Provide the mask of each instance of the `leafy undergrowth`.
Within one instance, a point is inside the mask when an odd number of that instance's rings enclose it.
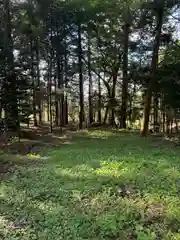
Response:
[[[129,239],[146,240],[165,239],[176,240],[180,238],[180,150],[169,145],[158,139],[152,138],[144,139],[132,134],[97,131],[79,134],[73,137],[71,144],[61,146],[61,147],[42,151],[43,159],[39,154],[34,164],[26,165],[17,165],[14,169],[13,174],[1,179],[0,192],[0,239],[11,240],[26,240],[76,239],[80,240],[85,239],[99,240],[104,239]],[[43,164],[37,164],[40,159]]]

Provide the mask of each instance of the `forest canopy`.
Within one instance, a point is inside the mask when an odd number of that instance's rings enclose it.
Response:
[[[179,0],[154,0],[150,1],[128,0],[114,0],[110,1],[94,0],[26,0],[22,1],[2,0],[0,4],[0,55],[0,81],[1,95],[0,102],[1,120],[3,128],[12,131],[19,132],[21,123],[33,122],[36,127],[48,121],[51,132],[54,126],[63,127],[72,122],[78,123],[80,129],[94,125],[107,125],[123,129],[130,128],[141,129],[141,135],[146,136],[152,125],[154,130],[169,132],[174,123],[178,132],[178,120],[180,116],[180,84],[179,80],[180,72],[180,40],[179,31],[180,23]]]

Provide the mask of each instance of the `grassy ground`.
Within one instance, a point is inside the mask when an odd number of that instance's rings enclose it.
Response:
[[[180,239],[180,150],[157,138],[142,139],[138,136],[127,133],[117,133],[99,131],[77,135],[57,148],[43,149],[41,155],[29,155],[26,160],[22,157],[21,161],[28,161],[32,158],[32,164],[19,164],[15,167],[15,171],[9,176],[1,176],[0,193],[0,239],[13,240],[36,240],[85,239],[97,240],[106,239],[133,239],[142,240],[165,239],[175,240]]]

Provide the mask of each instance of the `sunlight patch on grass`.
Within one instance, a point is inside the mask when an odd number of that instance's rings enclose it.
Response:
[[[63,146],[57,149],[51,149],[44,153],[52,161],[43,161],[47,164],[42,165],[34,164],[37,167],[21,165],[16,168],[14,174],[0,185],[0,195],[1,201],[0,210],[0,214],[11,222],[18,221],[22,219],[26,220],[26,225],[23,233],[19,231],[9,230],[7,226],[0,225],[0,238],[8,240],[19,240],[46,239],[50,240],[59,239],[90,239],[95,240],[124,239],[153,240],[157,239],[168,240],[180,240],[178,230],[180,215],[180,199],[179,197],[180,187],[178,182],[180,165],[178,151],[174,153],[166,149],[152,146],[152,139],[143,140],[137,136],[126,134],[115,134],[116,138],[112,132],[94,131],[80,136],[73,136],[73,145]],[[103,141],[97,139],[89,140],[93,135],[104,136],[108,139]],[[124,196],[122,193],[123,185],[125,189]],[[36,160],[43,159],[39,155]]]
[[[12,228],[13,224],[14,223],[8,220],[3,216],[0,216],[0,227],[1,225],[0,230],[0,237],[3,229],[4,229],[5,234],[8,234],[8,231]]]
[[[106,176],[111,176],[118,177],[125,173],[126,172],[130,171],[129,170],[128,168],[123,166],[123,163],[119,162],[112,162],[104,161],[100,161],[100,166],[101,166],[100,168],[95,170],[95,172],[97,175]]]
[[[110,131],[96,130],[98,131],[90,131],[88,132],[88,136],[96,138],[105,138],[106,139],[108,137],[113,136],[116,134]]]
[[[171,179],[179,180],[179,185],[180,183],[180,170],[175,167],[170,167],[172,168],[168,168],[164,170],[164,172],[167,176],[168,177],[173,178]]]
[[[179,240],[180,238],[180,233],[174,233],[170,231],[167,235],[167,237],[163,239],[168,240]]]
[[[29,154],[26,156],[30,159],[40,159],[42,157],[38,154],[32,153],[30,154]]]

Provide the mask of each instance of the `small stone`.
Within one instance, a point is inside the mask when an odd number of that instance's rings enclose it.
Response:
[[[25,228],[27,223],[26,222],[25,220],[20,220],[19,222],[15,222],[13,225],[13,229],[15,230],[24,229]]]

